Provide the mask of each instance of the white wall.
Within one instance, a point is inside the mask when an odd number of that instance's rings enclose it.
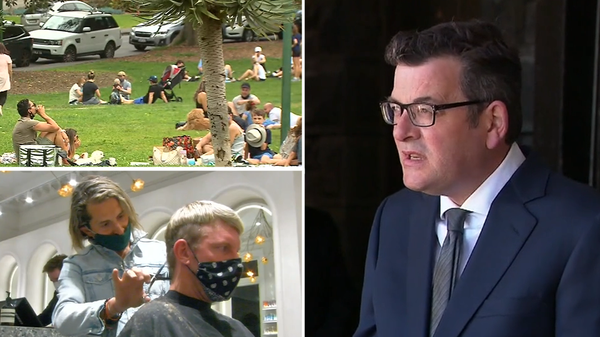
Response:
[[[302,217],[302,171],[230,171],[205,174],[141,195],[130,194],[143,226],[150,234],[166,223],[174,211],[187,203],[197,200],[213,200],[235,208],[250,202],[259,202],[265,204],[273,213],[274,260],[270,266],[274,267],[279,336],[297,336],[302,327],[301,249]],[[26,297],[37,312],[41,312],[46,303],[43,303],[43,280],[45,276],[41,271],[43,264],[56,253],[73,254],[68,231],[68,220],[66,215],[61,220],[25,234],[0,242],[0,299],[4,298],[3,294],[8,282],[9,274],[15,264],[19,266],[19,281],[17,294],[11,294],[13,298]],[[129,186],[122,186],[128,190]]]

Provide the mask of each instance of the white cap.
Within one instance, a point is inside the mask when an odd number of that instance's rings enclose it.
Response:
[[[258,52],[262,52],[262,48],[260,47],[255,47],[255,50],[253,51]]]

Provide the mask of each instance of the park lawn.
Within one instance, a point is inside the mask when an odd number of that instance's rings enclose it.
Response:
[[[6,15],[5,17],[4,15],[4,20],[11,22],[9,21],[11,21],[15,23],[16,24],[20,24],[21,22],[21,17],[16,15]]]
[[[131,28],[142,22],[147,21],[142,18],[132,14],[112,14],[118,24],[120,28],[124,29],[127,28]],[[16,15],[8,15],[3,18],[8,21],[12,21],[17,24],[21,24],[21,17]]]
[[[138,24],[146,21],[146,19],[136,16],[132,14],[112,14],[112,15],[118,24],[120,28],[131,28],[137,25]]]
[[[148,162],[148,157],[152,155],[153,146],[161,146],[163,137],[181,135],[189,135],[195,138],[205,135],[207,131],[175,131],[175,122],[185,121],[187,113],[195,107],[192,97],[199,82],[183,82],[174,87],[175,94],[183,98],[183,102],[172,102],[166,104],[160,100],[151,105],[131,105],[71,106],[67,104],[69,88],[65,88],[64,92],[32,95],[9,95],[4,110],[4,116],[0,118],[0,153],[12,152],[12,130],[17,119],[16,103],[25,97],[46,106],[47,112],[62,128],[73,128],[78,131],[82,144],[77,153],[99,150],[104,152],[106,158],[115,157],[119,166],[129,166],[131,162]],[[122,61],[114,60],[104,60],[89,64],[75,65],[41,72],[40,76],[51,80],[52,74],[64,71],[80,71],[83,75],[93,68],[97,77],[104,76],[113,77],[120,70],[126,71],[133,87],[133,99],[142,96],[146,93],[148,85],[147,78],[151,75],[160,76],[167,64]],[[277,106],[281,105],[281,80],[272,78],[262,82],[251,82],[252,92],[260,98],[261,106],[267,102],[271,102]],[[301,82],[292,82],[291,109],[294,113],[301,115],[302,107]],[[231,101],[240,91],[240,82],[227,83],[227,99]],[[272,130],[272,149],[277,152],[282,141],[280,130]],[[243,60],[235,60],[231,62],[236,74],[241,71],[248,62]],[[103,99],[109,99],[111,87],[104,87],[100,89]],[[272,58],[268,61],[278,65],[280,60]]]

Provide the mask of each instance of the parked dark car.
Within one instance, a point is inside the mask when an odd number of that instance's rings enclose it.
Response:
[[[29,66],[32,54],[33,43],[33,39],[27,31],[22,25],[19,24],[5,23],[5,29],[3,33],[3,42],[9,51],[13,64],[19,67],[25,67]]]

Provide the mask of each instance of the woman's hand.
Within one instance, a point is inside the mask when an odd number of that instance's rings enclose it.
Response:
[[[120,313],[131,307],[137,307],[142,304],[150,301],[148,295],[144,293],[143,286],[144,283],[149,283],[151,279],[151,275],[138,268],[132,268],[124,272],[122,278],[119,277],[118,270],[114,269],[112,273],[113,282],[115,289],[115,300],[114,305],[111,306],[112,311],[112,314]]]

